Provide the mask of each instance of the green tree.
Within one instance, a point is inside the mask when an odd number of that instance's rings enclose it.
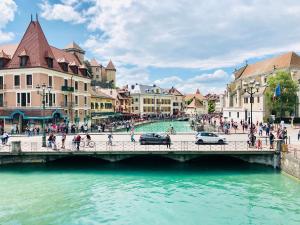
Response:
[[[215,112],[215,101],[212,100],[208,100],[208,113],[212,113]]]
[[[287,111],[290,114],[294,113],[297,100],[297,98],[298,84],[292,78],[290,73],[285,71],[279,71],[274,75],[269,77],[267,81],[268,86],[265,93],[266,97],[266,102],[271,114],[273,114],[277,116],[280,116],[282,111],[282,115],[283,117]],[[281,95],[278,97],[274,98],[274,93],[276,88],[279,83],[281,90]]]

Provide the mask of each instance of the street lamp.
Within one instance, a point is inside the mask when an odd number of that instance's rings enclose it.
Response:
[[[252,116],[253,111],[253,107],[254,99],[253,95],[259,91],[260,84],[259,82],[255,82],[255,80],[251,80],[249,83],[245,82],[243,84],[244,91],[250,95],[250,125],[250,129],[251,145],[254,146],[253,129],[253,114]]]
[[[45,101],[47,93],[50,95],[50,94],[52,87],[50,86],[47,87],[45,83],[44,83],[40,86],[39,84],[36,86],[37,92],[40,96],[42,96],[43,111],[42,126],[43,133],[42,140],[42,147],[46,147],[46,139],[45,124],[45,120],[44,122],[45,117],[45,113],[46,101]]]

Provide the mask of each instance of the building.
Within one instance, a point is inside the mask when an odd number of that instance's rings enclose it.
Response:
[[[179,115],[183,113],[184,111],[184,98],[185,96],[179,91],[176,88],[172,87],[169,91],[170,94],[173,95],[172,101],[173,111],[173,115]]]
[[[114,115],[115,110],[116,100],[112,97],[104,93],[100,90],[97,88],[91,90],[91,116],[92,124],[98,124],[100,123],[102,119],[106,119],[110,117],[108,116]]]
[[[151,86],[147,85],[136,84],[130,86],[129,90],[132,98],[132,105],[131,103],[132,110],[131,110],[133,114],[141,115],[141,117],[146,116],[154,116],[169,115],[173,115],[173,108],[172,103],[173,95],[166,90],[159,87],[155,85]]]
[[[107,66],[105,67],[100,64],[96,59],[93,59],[89,62],[90,66],[89,64],[92,74],[93,78],[92,79],[92,85],[94,86],[98,86],[104,88],[115,88],[116,84],[116,69],[112,61],[110,60]]]
[[[130,92],[129,93],[128,88],[124,87],[126,88],[118,89],[117,90],[117,94],[118,92],[117,99],[117,104],[116,111],[119,112],[126,114],[130,114],[132,107],[131,109],[132,98]]]
[[[88,118],[90,107],[90,77],[88,76],[87,69],[81,60],[81,56],[70,50],[64,50],[51,46],[50,47],[38,20],[30,22],[20,42],[16,45],[12,45],[0,46],[0,123],[5,129],[10,130],[12,126],[18,125],[19,130],[23,130],[29,124],[39,125],[44,119],[46,123],[60,122],[62,121],[69,122],[84,123]],[[43,98],[41,94],[45,88],[45,100],[46,110],[43,110],[42,104]],[[84,50],[80,52],[84,55]],[[37,87],[40,87],[38,91]]]
[[[185,107],[185,114],[190,115],[197,115],[206,114],[207,112],[207,102],[203,95],[200,92],[198,88],[195,93],[196,94],[189,94],[185,95],[184,99]]]
[[[289,52],[278,56],[257,62],[253,64],[247,64],[239,69],[234,71],[234,81],[227,85],[224,97],[224,105],[223,114],[224,118],[236,120],[241,120],[250,121],[250,98],[249,94],[244,92],[243,87],[243,82],[248,82],[252,80],[259,82],[260,86],[259,90],[254,94],[253,111],[253,122],[260,121],[264,121],[270,114],[266,104],[265,93],[267,78],[272,75],[279,71],[286,71],[291,73],[292,78],[298,82],[300,81],[300,56],[293,52]],[[296,109],[296,116],[299,116],[299,100]],[[298,98],[300,95],[300,93],[298,93]]]
[[[210,93],[204,96],[205,100],[206,102],[207,100],[207,106],[209,101],[212,101],[215,106],[215,110],[214,113],[221,113],[223,110],[222,95],[212,94]]]

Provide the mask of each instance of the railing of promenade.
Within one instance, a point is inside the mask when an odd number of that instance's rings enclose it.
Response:
[[[115,151],[126,152],[132,152],[136,151],[147,152],[173,152],[180,151],[195,152],[200,151],[198,152],[231,151],[274,151],[274,149],[270,149],[268,145],[263,144],[261,148],[253,147],[249,147],[246,141],[230,141],[225,144],[205,144],[199,145],[192,141],[172,141],[170,149],[165,145],[142,145],[138,142],[122,141],[113,141],[111,146],[108,142],[103,141],[91,142],[89,143],[81,141],[79,145],[79,151],[77,147],[76,143],[70,142],[66,143],[64,148],[62,148],[60,143],[49,145],[46,147],[42,147],[42,142],[37,142],[21,141],[21,151],[24,152],[74,152],[78,151],[82,152],[111,152]],[[0,151],[3,152],[10,152],[12,149],[10,144],[3,146],[1,146]]]

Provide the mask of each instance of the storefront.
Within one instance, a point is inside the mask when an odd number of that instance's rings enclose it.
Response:
[[[47,110],[33,109],[30,110],[26,109],[18,109],[12,110],[9,109],[5,110],[0,110],[0,124],[5,130],[10,132],[17,129],[21,132],[25,131],[26,127],[37,126],[41,127],[43,119],[46,125],[51,124],[57,124],[62,123],[67,121],[67,117],[62,110],[54,109],[45,109]]]

